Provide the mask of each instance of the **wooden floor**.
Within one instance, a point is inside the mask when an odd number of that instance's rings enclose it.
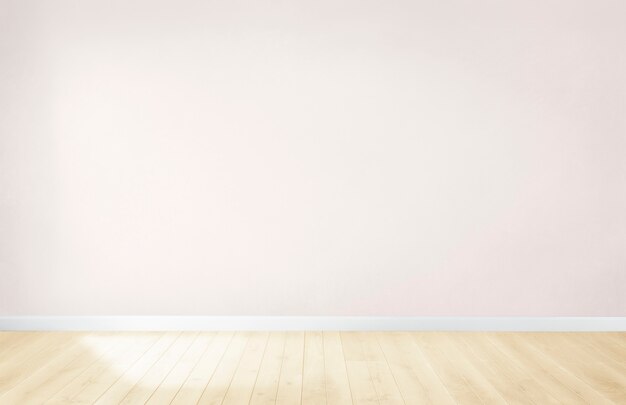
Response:
[[[7,404],[249,404],[506,404],[626,404],[626,333],[531,333],[287,332],[178,332],[112,333],[0,332],[0,404]]]

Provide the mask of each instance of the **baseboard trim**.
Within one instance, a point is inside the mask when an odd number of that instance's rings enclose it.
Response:
[[[209,331],[222,330],[358,330],[367,331],[371,330],[452,331],[626,331],[626,317],[386,317],[266,316],[18,316],[16,317],[0,317],[0,330],[88,331],[117,331],[182,330],[205,330]]]

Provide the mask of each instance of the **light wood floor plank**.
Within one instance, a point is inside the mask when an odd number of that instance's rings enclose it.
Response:
[[[364,347],[363,340],[358,332],[341,332],[342,351],[346,354],[346,366],[349,384],[354,404],[378,404],[378,397],[374,383],[368,365],[368,360],[372,360],[372,353],[367,353]]]
[[[599,405],[626,404],[626,334],[620,333],[342,332],[117,332],[103,333],[1,332],[0,340],[0,404],[152,404],[325,404],[366,404],[389,405],[422,404],[587,404]]]
[[[575,373],[580,378],[590,384],[597,391],[607,398],[619,404],[626,404],[626,376],[598,359],[590,355],[584,350],[577,346],[573,346],[563,339],[558,340],[545,338],[547,334],[534,334],[529,333],[524,338],[549,356],[555,359],[559,364]]]
[[[612,332],[614,333],[601,333],[601,334],[604,338],[612,340],[615,344],[620,345],[623,347],[626,347],[626,333]]]
[[[418,349],[409,333],[398,332],[376,334],[402,396],[406,403],[422,403],[455,404],[454,400],[442,381],[438,377],[427,360]]]
[[[0,402],[12,404],[41,404],[54,395],[98,359],[101,354],[93,352],[89,345],[77,341],[43,367],[0,397]],[[81,338],[87,341],[92,341],[105,352],[114,342],[114,338],[106,335],[88,335]]]
[[[373,384],[378,398],[378,403],[382,405],[400,405],[405,403],[401,395],[394,378],[386,361],[367,361],[367,365],[370,375]]]
[[[305,339],[303,374],[302,403],[306,405],[321,405],[326,404],[326,390],[325,381],[324,358],[324,342],[322,332],[305,332]]]
[[[511,404],[528,404],[530,403],[539,405],[548,404],[555,404],[559,403],[558,399],[554,397],[543,389],[532,376],[515,364],[509,361],[505,354],[501,352],[492,344],[487,340],[485,334],[475,333],[463,334],[462,340],[465,345],[465,351],[473,356],[475,363],[480,365],[480,369],[488,380],[496,387],[507,402]]]
[[[257,332],[252,334],[249,340],[239,365],[234,375],[222,404],[227,405],[248,404],[250,401],[267,346],[269,335],[267,332]]]
[[[211,340],[207,349],[201,357],[195,367],[179,389],[171,403],[175,405],[179,405],[194,404],[198,402],[207,384],[212,378],[234,337],[234,332],[218,332],[215,337]]]
[[[277,397],[278,387],[283,360],[286,336],[284,332],[272,332],[269,337],[266,351],[261,364],[250,402],[251,405],[264,405],[275,404]]]
[[[378,397],[368,368],[367,361],[361,360],[346,360],[346,366],[353,402],[356,405],[367,405],[378,404]]]
[[[551,358],[514,338],[518,334],[510,333],[492,333],[486,336],[501,351],[506,354],[511,361],[517,362],[527,369],[544,389],[560,401],[570,404],[590,404],[607,405],[611,402],[594,390],[590,386],[562,367]]]
[[[156,342],[158,335],[154,333],[125,333],[120,335],[120,344],[110,353],[106,354],[46,402],[47,405],[80,404],[91,404],[103,393],[116,382],[127,369]]]
[[[302,378],[304,354],[304,332],[287,332],[283,362],[279,382],[276,404],[287,405],[301,403],[302,395]]]
[[[197,337],[198,332],[184,332],[179,335],[177,339],[150,368],[138,382],[133,387],[127,394],[120,403],[122,405],[134,405],[145,404],[158,387],[165,379],[185,354]]]
[[[215,335],[214,333],[198,333],[186,352],[180,359],[180,360],[166,377],[160,384],[146,403],[151,405],[170,404],[180,388],[192,371],[209,346]]]
[[[73,403],[86,404],[92,404],[121,379],[129,377],[124,377],[128,370],[132,370],[135,365],[141,362],[145,355],[149,353],[159,343],[162,333],[147,332],[139,335],[135,335],[136,343],[124,354],[110,362],[109,367],[104,369],[103,372],[97,374],[84,385],[78,394],[74,396]]]
[[[442,346],[441,340],[429,333],[420,333],[414,335],[417,345],[432,366],[435,372],[442,381],[445,381],[445,386],[458,404],[474,404],[481,403],[481,399],[467,380],[460,369],[448,359],[445,350]]]
[[[135,385],[145,374],[162,356],[177,339],[180,333],[164,333],[154,345],[142,355],[142,357],[120,376],[118,380],[111,386],[97,399],[95,403],[104,405],[107,404],[119,404],[133,388]]]
[[[327,400],[329,404],[348,404],[352,403],[352,399],[341,339],[339,332],[323,332],[324,346],[324,359],[325,381],[327,396]]]
[[[0,397],[9,390],[50,362],[56,357],[60,355],[68,348],[77,344],[80,336],[74,333],[51,333],[46,339],[46,334],[33,334],[26,337],[24,347],[18,345],[13,347],[14,354],[10,356],[5,356],[0,366]],[[37,336],[36,340],[30,339]]]
[[[3,339],[0,343],[0,364],[8,362],[14,364],[19,361],[14,360],[15,356],[23,352],[30,350],[29,347],[34,346],[37,348],[41,346],[41,342],[49,339],[53,341],[53,332],[49,335],[42,332],[2,332]],[[60,335],[63,333],[56,333],[56,335]]]
[[[616,369],[621,373],[626,373],[626,346],[622,347],[619,343],[607,338],[600,333],[588,334],[590,333],[572,333],[567,335],[571,346],[580,346],[589,355],[595,358],[598,358],[612,367]]]
[[[415,333],[414,337],[422,350],[450,392],[458,403],[474,403],[507,404],[496,389],[468,359],[453,341],[454,333]]]
[[[403,399],[385,356],[376,337],[372,333],[358,332],[356,336],[361,346],[364,358],[367,363],[368,370],[378,398],[378,403],[382,405],[388,405],[405,404]]]
[[[351,365],[354,374],[358,377],[361,372],[360,368],[364,363],[369,373],[369,384],[372,385],[375,396],[376,402],[380,404],[400,404],[405,403],[403,399],[385,356],[378,341],[374,335],[370,333],[360,332],[342,332],[342,341],[344,350],[347,352],[351,361],[358,362]],[[360,378],[356,386],[351,385],[355,401],[366,403],[371,402],[370,387],[366,385],[366,380]],[[359,386],[361,393],[356,390]]]
[[[348,361],[363,361],[367,359],[365,353],[361,340],[358,335],[358,332],[340,332],[342,346],[343,350],[344,358]]]
[[[235,335],[212,377],[206,386],[197,404],[204,404],[209,405],[221,404],[225,397],[235,373],[238,367],[248,342],[253,333],[250,332],[238,332]]]

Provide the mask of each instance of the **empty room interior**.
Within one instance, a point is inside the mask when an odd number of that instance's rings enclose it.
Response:
[[[426,405],[483,404],[626,404],[626,2],[619,0],[315,0],[0,0],[0,405],[77,404],[327,404]]]

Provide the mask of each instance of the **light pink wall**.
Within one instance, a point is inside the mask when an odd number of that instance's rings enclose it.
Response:
[[[500,1],[301,1],[0,0],[0,315],[148,314],[231,315],[428,315],[626,316],[626,1]]]

